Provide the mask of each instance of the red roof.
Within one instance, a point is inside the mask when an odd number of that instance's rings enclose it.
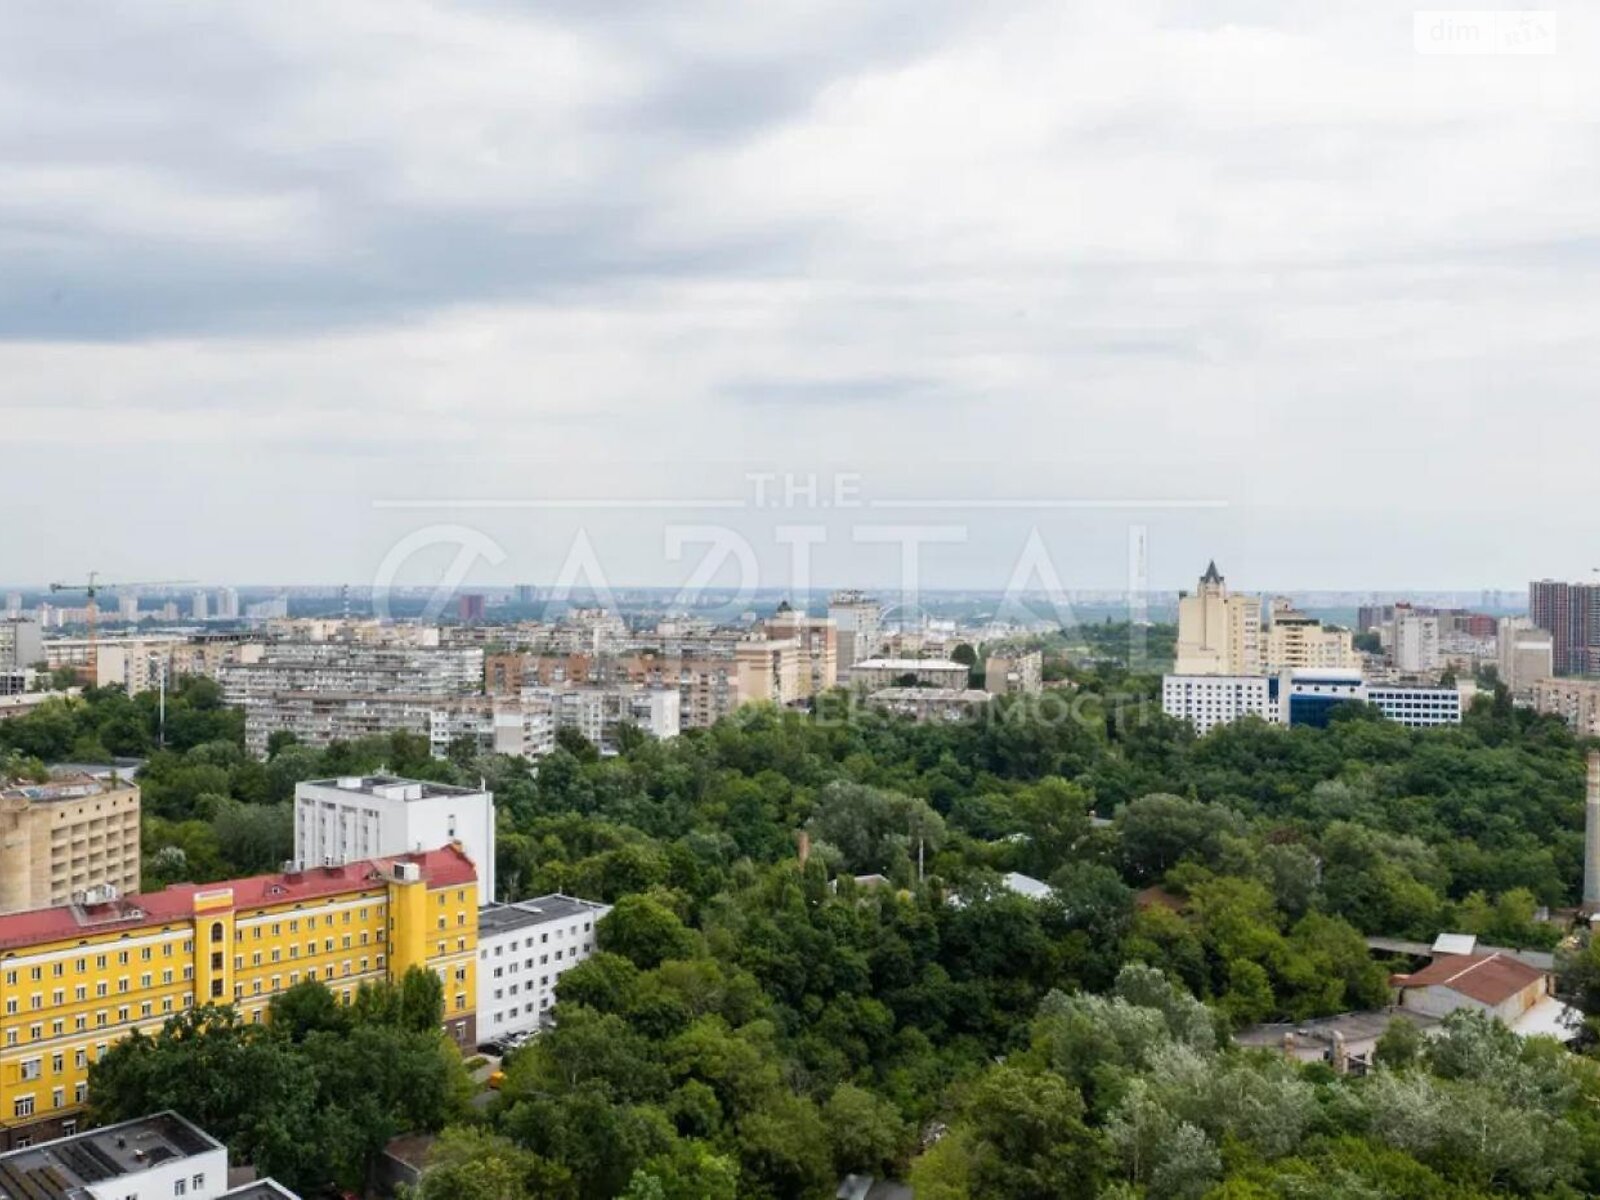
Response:
[[[1440,955],[1424,968],[1411,974],[1394,976],[1390,982],[1401,988],[1436,986],[1445,987],[1491,1006],[1496,1006],[1542,978],[1545,972],[1502,953],[1466,955]]]
[[[115,902],[86,909],[69,905],[0,916],[0,947],[12,948],[152,927],[192,916],[195,894],[232,889],[234,910],[289,904],[363,890],[375,885],[375,877],[389,873],[397,862],[419,864],[423,880],[433,888],[463,885],[477,881],[475,867],[460,847],[453,844],[431,851],[371,860],[359,860],[339,866],[309,868],[291,876],[280,873],[206,883],[177,883],[161,891],[126,895]]]

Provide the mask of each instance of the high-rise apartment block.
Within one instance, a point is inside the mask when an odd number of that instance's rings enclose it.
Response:
[[[1263,668],[1260,598],[1244,595],[1231,595],[1213,560],[1200,580],[1196,594],[1180,596],[1175,675],[1226,675],[1239,676],[1260,674]]]
[[[348,1003],[362,982],[397,981],[412,967],[433,971],[443,981],[446,1032],[463,1048],[475,1045],[478,887],[473,865],[462,850],[450,846],[421,853],[205,884],[184,883],[146,894],[89,893],[69,905],[0,916],[0,1141],[7,1145],[61,1134],[65,1123],[81,1119],[88,1101],[88,1065],[135,1030],[153,1034],[171,1015],[206,1003],[232,1003],[246,1022],[264,1023],[270,999],[304,980],[320,980]]]
[[[492,720],[494,708],[482,703],[483,653],[480,649],[334,643],[272,644],[257,662],[227,665],[217,673],[226,701],[245,709],[247,749],[263,756],[271,733],[283,729],[311,745],[325,745],[332,740],[402,730],[427,734],[441,752],[452,737],[463,735],[459,721],[476,727]]]
[[[1359,665],[1349,630],[1323,625],[1321,621],[1296,610],[1285,599],[1274,599],[1269,606],[1270,619],[1265,638],[1265,670],[1269,673],[1301,669],[1349,669]]]
[[[76,896],[109,887],[119,892],[137,891],[140,884],[140,789],[113,776],[105,781],[85,774],[59,776],[46,782],[0,781],[0,914],[68,904]]]
[[[768,637],[776,641],[794,640],[800,661],[798,684],[801,698],[816,696],[836,686],[838,681],[838,629],[835,620],[827,617],[811,617],[790,607],[785,600],[765,625]]]
[[[1436,615],[1420,613],[1409,606],[1397,605],[1392,624],[1390,651],[1393,664],[1401,672],[1418,673],[1438,670],[1442,664],[1439,619]]]
[[[1532,581],[1529,586],[1529,615],[1535,625],[1552,633],[1553,670],[1558,675],[1582,674],[1600,671],[1600,584],[1568,583],[1552,580]]]
[[[881,606],[877,600],[859,591],[837,591],[830,597],[828,615],[835,623],[837,631],[837,660],[840,673],[845,675],[856,663],[878,656],[882,646],[881,621]]]
[[[0,669],[18,669],[32,667],[46,658],[40,625],[31,619],[18,616],[0,619]]]
[[[412,853],[457,842],[475,867],[481,897],[485,903],[495,899],[495,812],[492,792],[388,776],[356,776],[297,783],[294,801],[295,857],[304,868],[343,864],[351,861]]]

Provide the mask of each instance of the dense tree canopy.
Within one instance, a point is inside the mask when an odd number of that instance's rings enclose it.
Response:
[[[842,1172],[908,1176],[934,1200],[1098,1194],[1161,1197],[1577,1195],[1600,1189],[1600,1095],[1590,1062],[1462,1018],[1428,1041],[1398,1026],[1384,1041],[1377,1073],[1358,1081],[1231,1048],[1231,1029],[1382,1005],[1390,964],[1368,952],[1364,934],[1424,938],[1454,928],[1503,944],[1550,946],[1560,935],[1536,910],[1573,901],[1580,876],[1583,745],[1560,723],[1482,699],[1461,727],[1411,732],[1353,708],[1323,729],[1285,729],[1247,720],[1200,737],[1158,712],[1157,685],[1124,627],[1091,627],[1072,660],[1051,659],[1045,696],[1001,698],[970,722],[918,725],[823,696],[810,714],[758,708],[669,742],[633,741],[611,758],[571,735],[537,765],[457,748],[439,761],[405,734],[314,750],[279,737],[265,763],[244,755],[236,720],[203,688],[178,694],[188,714],[145,769],[147,879],[214,878],[286,857],[287,801],[299,779],[380,769],[451,782],[487,780],[499,801],[498,878],[510,898],[563,891],[613,903],[594,958],[561,977],[555,1025],[509,1059],[504,1087],[485,1111],[460,1106],[461,1079],[433,1055],[431,999],[403,988],[365,995],[347,1010],[309,989],[280,997],[267,1031],[203,1009],[160,1037],[121,1045],[96,1067],[95,1105],[106,1116],[169,1103],[184,1107],[286,1180],[353,1179],[381,1135],[403,1126],[450,1127],[422,1195],[506,1198],[828,1197]],[[151,745],[149,706],[110,690],[0,726],[0,747],[20,770],[69,750]],[[1579,940],[1565,976],[1586,1010],[1600,1012],[1600,949]],[[335,1111],[337,1139],[314,1128],[308,1104]],[[1046,882],[1043,899],[1012,890],[1009,871]],[[248,1076],[283,1103],[256,1100],[235,1082]]]

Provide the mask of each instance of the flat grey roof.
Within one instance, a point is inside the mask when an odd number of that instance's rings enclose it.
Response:
[[[340,777],[305,781],[309,785],[343,791],[359,792],[370,795],[379,795],[379,789],[400,786],[415,786],[421,789],[421,799],[439,796],[479,794],[477,789],[386,775]]]
[[[558,894],[510,903],[497,903],[481,907],[479,911],[479,935],[502,933],[572,917],[586,912],[595,913],[607,907],[603,904]]]
[[[222,1144],[176,1114],[167,1112],[97,1129],[0,1155],[0,1200],[29,1200],[38,1196],[67,1198],[76,1189],[136,1174],[161,1164],[223,1149]]]

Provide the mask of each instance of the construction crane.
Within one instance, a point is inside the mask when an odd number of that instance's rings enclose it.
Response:
[[[51,593],[66,591],[81,591],[86,594],[88,636],[87,667],[88,681],[91,686],[98,686],[97,655],[97,622],[98,608],[97,597],[100,590],[139,587],[166,587],[193,584],[194,580],[147,581],[129,583],[107,583],[99,580],[99,571],[90,571],[84,585],[53,582],[49,585]]]

